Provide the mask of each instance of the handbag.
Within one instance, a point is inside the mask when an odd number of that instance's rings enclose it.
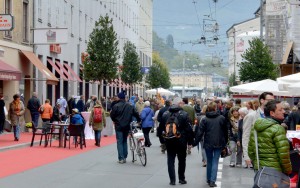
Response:
[[[257,165],[259,170],[256,173],[254,179],[254,184],[253,188],[290,188],[290,181],[289,177],[285,174],[271,167],[261,167],[263,168],[259,169],[259,164],[258,147],[258,143],[257,134],[256,130],[254,130],[255,144],[256,149],[256,153]]]
[[[224,158],[231,155],[232,153],[228,145],[224,146],[226,147],[221,151],[221,158]]]
[[[6,117],[8,114],[8,112],[6,106],[4,106],[4,113]]]
[[[4,130],[8,132],[11,132],[12,131],[12,127],[10,122],[7,120],[5,120],[4,125]]]

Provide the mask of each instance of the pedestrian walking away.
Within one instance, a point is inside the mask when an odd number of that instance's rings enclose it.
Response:
[[[140,118],[138,113],[133,106],[126,102],[125,99],[125,94],[123,91],[118,94],[118,98],[116,102],[113,106],[111,111],[110,116],[115,125],[116,137],[117,141],[118,161],[121,164],[126,163],[126,159],[128,154],[127,139],[130,128],[130,124],[134,116],[137,120],[137,122],[140,122]]]
[[[204,142],[203,147],[205,148],[207,159],[207,165],[206,176],[207,182],[210,187],[217,187],[216,183],[218,167],[219,160],[221,152],[226,145],[228,141],[228,131],[226,121],[224,117],[218,113],[217,109],[217,105],[214,101],[208,104],[206,116],[202,119],[200,123],[200,127],[196,134],[194,146],[198,145],[199,141],[201,140],[204,134]]]
[[[173,99],[173,105],[169,109],[169,110],[164,113],[162,118],[165,123],[168,124],[168,121],[171,116],[175,116],[176,118],[173,124],[173,126],[176,126],[177,132],[176,130],[178,136],[174,138],[166,139],[167,158],[168,170],[170,181],[169,185],[176,185],[175,164],[175,159],[177,155],[178,161],[178,176],[180,184],[188,184],[185,177],[187,146],[191,147],[193,143],[193,133],[187,111],[186,113],[182,108],[183,104],[182,98],[177,97]],[[165,125],[165,135],[168,131]],[[174,123],[178,123],[178,126],[174,125]]]

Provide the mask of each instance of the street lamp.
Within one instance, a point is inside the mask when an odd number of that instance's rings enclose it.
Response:
[[[182,99],[185,95],[185,58],[183,58],[183,81],[182,94]]]

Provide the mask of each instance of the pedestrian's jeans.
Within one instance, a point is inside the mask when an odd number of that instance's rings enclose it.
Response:
[[[128,131],[116,131],[117,146],[118,154],[118,159],[119,161],[122,160],[126,159],[128,154],[127,142],[128,132],[130,131],[126,130]]]
[[[34,123],[36,129],[38,126],[39,114],[40,116],[39,112],[32,112],[31,115],[32,120]]]
[[[203,139],[202,141],[200,141],[201,150],[202,156],[202,162],[207,162],[207,158],[205,150],[203,147],[204,143]]]
[[[94,130],[95,136],[95,140],[96,144],[100,144],[101,138],[101,130]]]
[[[234,164],[234,165],[236,164],[241,165],[242,163],[242,148],[241,144],[240,146],[237,146],[237,142],[233,141],[229,141],[231,142],[229,143],[230,149],[232,153],[230,157],[230,164]]]
[[[17,126],[13,126],[14,136],[15,138],[19,139],[20,137],[20,125],[15,125]]]
[[[219,160],[220,156],[222,150],[220,149],[205,149],[207,158],[207,181],[214,182],[216,182],[218,167]]]

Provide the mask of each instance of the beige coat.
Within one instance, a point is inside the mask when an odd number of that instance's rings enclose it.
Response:
[[[104,127],[105,129],[106,125],[106,118],[105,111],[100,105],[96,105],[92,108],[90,117],[89,121],[89,125],[92,126],[93,126],[93,130],[98,130],[102,131]],[[92,120],[94,120],[94,108],[102,108],[102,122],[100,123],[96,123]]]
[[[24,116],[25,110],[24,105],[22,101],[19,101],[19,103],[16,103],[16,101],[14,101],[10,103],[9,108],[8,114],[8,118],[11,122],[11,125],[14,126],[20,125],[21,122],[22,124],[22,119],[21,121],[23,114]]]

